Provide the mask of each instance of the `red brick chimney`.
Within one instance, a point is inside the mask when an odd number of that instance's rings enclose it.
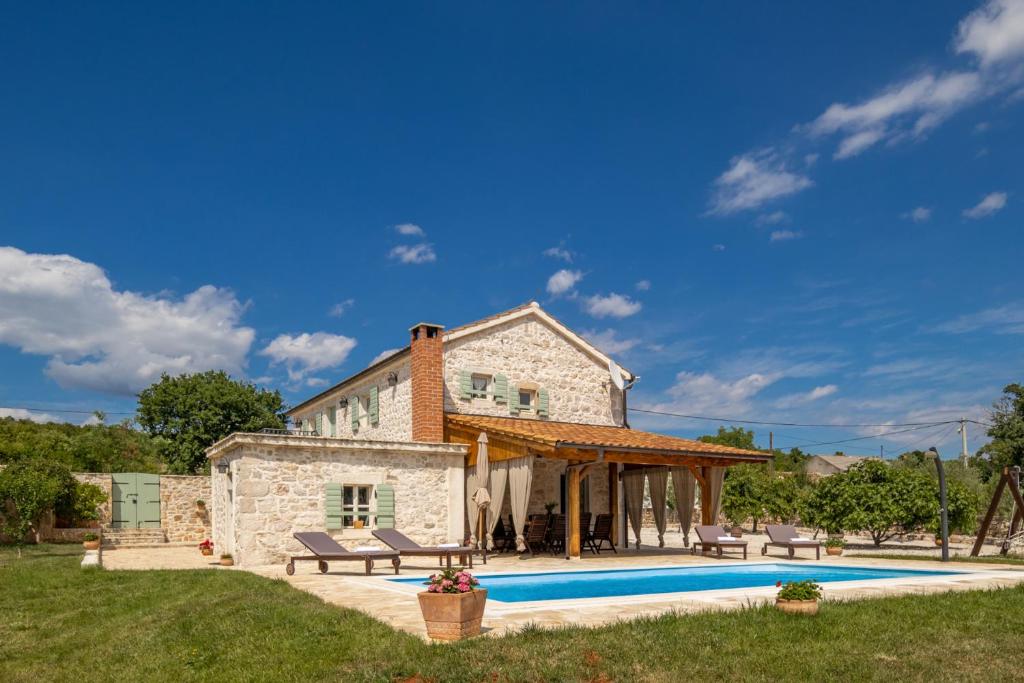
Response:
[[[411,338],[412,428],[412,441],[429,442],[443,442],[444,433],[443,392],[443,345],[442,336],[443,326],[424,323],[420,323],[410,328]]]

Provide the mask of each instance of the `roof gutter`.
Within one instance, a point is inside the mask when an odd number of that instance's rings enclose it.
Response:
[[[649,448],[586,444],[559,441],[554,444],[557,449],[562,447],[583,450],[595,450],[602,453],[606,451],[619,452],[626,452],[646,454],[676,455],[692,457],[703,457],[729,459],[744,461],[764,462],[770,459],[771,455],[751,452],[747,454],[705,452]]]

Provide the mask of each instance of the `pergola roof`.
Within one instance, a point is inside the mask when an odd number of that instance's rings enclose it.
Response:
[[[619,462],[666,464],[667,459],[691,460],[695,459],[720,461],[733,464],[744,462],[765,462],[771,458],[769,454],[621,427],[561,422],[533,419],[447,413],[446,422],[449,429],[465,432],[485,432],[489,438],[498,438],[520,444],[544,454],[571,459],[574,454],[591,453],[601,450],[630,457],[616,457]]]

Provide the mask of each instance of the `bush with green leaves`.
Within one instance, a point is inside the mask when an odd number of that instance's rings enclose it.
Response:
[[[100,520],[100,507],[107,501],[108,495],[101,487],[88,483],[76,482],[71,507],[72,514],[71,525],[77,527],[85,523]]]
[[[830,548],[844,548],[846,544],[845,540],[843,538],[835,537],[830,537],[824,542],[825,547]]]
[[[0,472],[0,505],[4,505],[3,533],[16,543],[22,543],[30,534],[37,542],[40,523],[44,515],[59,505],[71,505],[76,482],[68,469],[59,463],[37,458],[29,460],[22,460],[9,465]]]
[[[727,472],[723,487],[721,509],[726,518],[735,526],[740,526],[748,519],[752,519],[756,530],[757,521],[764,515],[765,509],[764,501],[769,483],[766,471],[761,465],[738,465]]]
[[[778,599],[803,601],[810,600],[819,600],[822,596],[821,586],[811,580],[786,582],[780,589],[777,595]]]

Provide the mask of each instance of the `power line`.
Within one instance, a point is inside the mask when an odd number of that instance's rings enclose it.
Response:
[[[717,417],[690,415],[669,412],[635,408],[630,408],[630,411],[704,421],[749,424],[774,426],[833,428],[872,427],[891,427],[930,426],[960,421],[955,420],[936,422],[881,423],[841,424],[779,422],[745,419],[736,419]]]
[[[33,412],[52,412],[59,413],[82,414],[91,415],[97,412],[101,412],[108,415],[134,415],[136,411],[127,412],[125,411],[93,410],[64,409],[52,407],[38,407],[16,406],[0,406],[0,408],[5,408],[11,410],[23,410]]]
[[[949,424],[951,421],[945,421],[910,427],[910,428],[891,431],[878,434],[833,441],[823,442],[816,442],[791,446],[789,448],[800,448],[814,446],[838,444],[866,440],[875,439],[897,434],[910,432],[942,425]],[[952,422],[960,422],[957,420]]]

